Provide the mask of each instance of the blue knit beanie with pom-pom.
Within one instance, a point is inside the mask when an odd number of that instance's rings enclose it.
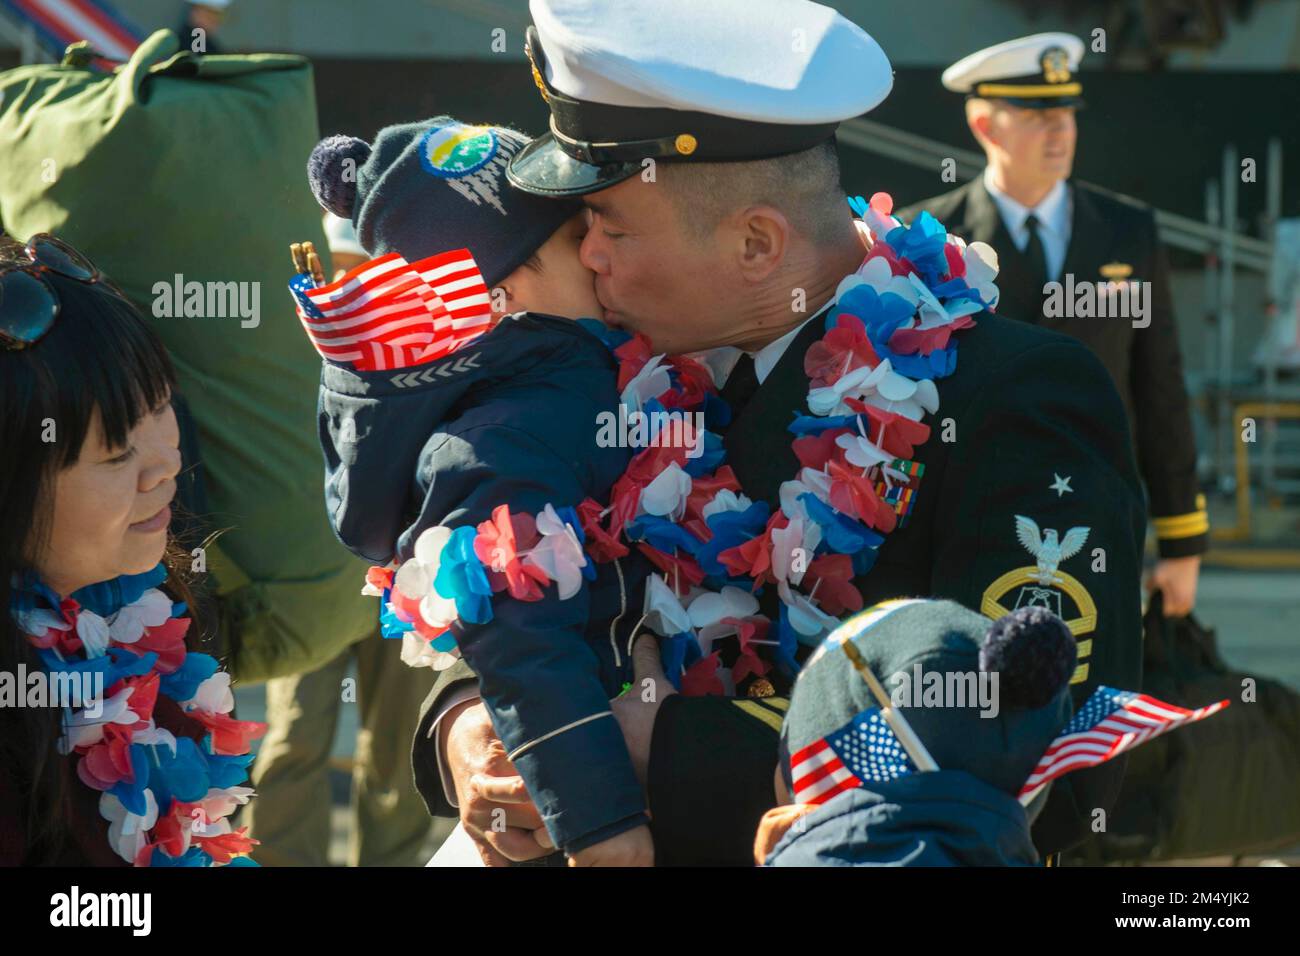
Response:
[[[793,690],[782,733],[782,768],[790,785],[789,755],[843,728],[852,718],[878,703],[840,644],[851,640],[863,663],[869,666],[942,770],[963,770],[1014,797],[1073,712],[1069,684],[1077,665],[1077,646],[1071,631],[1059,617],[1040,607],[1024,607],[994,621],[946,599],[885,602],[844,622],[805,663]],[[980,696],[980,681],[989,693]]]
[[[354,137],[335,135],[322,140],[313,150],[306,166],[312,191],[322,208],[354,222],[361,245],[374,257],[395,252],[410,262],[456,248],[468,247],[489,286],[496,284],[525,262],[562,224],[582,208],[579,200],[543,198],[510,187],[504,173],[511,158],[529,142],[524,134],[504,127],[467,125],[445,115],[421,122],[389,126],[380,131],[372,145]]]

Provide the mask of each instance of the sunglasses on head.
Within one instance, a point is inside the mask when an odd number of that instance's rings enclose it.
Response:
[[[24,248],[26,260],[0,263],[0,349],[19,350],[32,346],[49,332],[60,312],[61,304],[56,290],[45,277],[48,272],[89,284],[104,282],[117,294],[121,294],[86,257],[65,242],[51,235],[42,233],[32,237]]]

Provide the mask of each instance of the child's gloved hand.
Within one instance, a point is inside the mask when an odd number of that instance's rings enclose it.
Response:
[[[598,866],[605,867],[654,866],[654,847],[648,826],[642,825],[568,855],[568,865],[572,867]]]

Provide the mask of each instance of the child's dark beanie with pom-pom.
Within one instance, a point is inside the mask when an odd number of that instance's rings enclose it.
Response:
[[[512,157],[529,142],[524,134],[503,127],[467,125],[445,115],[424,121],[387,127],[380,131],[372,145],[354,137],[331,136],[317,144],[308,161],[308,177],[314,195],[323,208],[354,222],[359,240],[371,257],[396,252],[409,262],[456,248],[468,247],[489,287],[503,279],[529,258],[556,229],[582,208],[577,200],[541,198],[512,188],[506,180],[505,169]]]
[[[963,770],[1014,797],[1073,711],[1069,687],[1077,665],[1076,641],[1063,620],[1040,607],[1023,607],[995,621],[946,599],[885,602],[842,623],[804,664],[792,693],[782,733],[783,769],[789,786],[789,755],[840,729],[853,717],[878,704],[841,645],[851,641],[942,770]],[[988,692],[982,700],[978,689],[982,674]]]

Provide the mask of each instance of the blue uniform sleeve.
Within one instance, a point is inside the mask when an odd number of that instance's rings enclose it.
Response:
[[[502,743],[524,780],[556,846],[573,851],[647,822],[644,797],[600,677],[600,662],[586,641],[590,598],[585,580],[578,594],[560,601],[552,584],[540,602],[523,602],[502,594],[493,601],[493,621],[478,625],[454,625],[461,653],[480,678],[481,693]],[[495,423],[439,437],[420,463],[428,483],[421,516],[399,541],[399,552],[406,553],[415,530],[441,523],[451,527],[479,524],[503,503],[516,512],[538,513],[548,503],[556,506],[575,505],[588,495],[579,468],[528,432]]]
[[[1141,555],[1144,527],[1143,503],[1123,404],[1102,363],[1083,344],[1059,337],[988,371],[987,384],[958,415],[951,458],[935,500],[932,596],[948,597],[995,619],[1022,605],[1041,605],[1063,617],[1077,640],[1079,664],[1070,682],[1076,711],[1100,684],[1122,689],[1140,688],[1142,641],[1140,595]],[[1122,757],[1056,780],[1043,812],[1033,825],[1033,841],[1044,855],[1071,848],[1085,838],[1098,810],[1109,812],[1117,799],[1125,761]],[[1055,558],[1030,551],[1023,533],[1031,527],[1031,536],[1051,534],[1063,543]]]

